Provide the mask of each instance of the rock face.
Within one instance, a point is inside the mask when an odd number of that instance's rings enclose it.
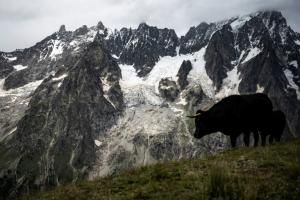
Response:
[[[179,90],[177,86],[175,81],[170,80],[166,78],[165,79],[161,79],[161,80],[158,87],[160,95],[164,98],[165,98],[170,101],[174,101],[177,97],[179,93]]]
[[[198,51],[205,46],[206,46],[213,32],[217,30],[217,28],[216,24],[212,23],[213,24],[208,24],[204,22],[203,22],[196,27],[191,27],[185,36],[183,36],[180,40],[180,48],[179,53],[182,54],[186,54]]]
[[[16,193],[37,188],[42,188],[46,186],[53,186],[62,184],[85,177],[95,160],[95,143],[94,138],[102,136],[106,134],[105,130],[111,127],[115,122],[116,115],[121,107],[110,102],[111,97],[106,96],[100,77],[105,77],[110,82],[115,82],[111,87],[115,90],[119,89],[118,81],[121,76],[120,70],[109,54],[103,50],[96,40],[88,46],[74,66],[69,66],[65,72],[58,73],[54,76],[50,75],[35,91],[29,103],[28,108],[21,120],[18,122],[16,131],[10,140],[3,146],[1,146],[1,169],[8,168],[16,175]],[[118,105],[122,105],[122,96],[114,96],[114,101],[118,101]],[[14,159],[13,164],[10,162]]]
[[[173,29],[159,29],[155,27],[150,26],[145,23],[141,23],[137,29],[129,29],[123,28],[120,32],[116,32],[110,36],[107,42],[109,44],[107,49],[111,49],[111,53],[116,55],[122,63],[135,66],[134,67],[137,71],[139,76],[144,76],[148,74],[152,69],[155,64],[159,59],[160,56],[176,56],[176,48],[178,45],[178,37]]]
[[[188,60],[184,60],[181,65],[177,74],[178,79],[177,82],[181,90],[185,89],[185,88],[188,84],[187,77],[188,75],[192,69],[192,65],[190,61]]]
[[[234,68],[233,67],[231,63],[236,57],[236,53],[234,47],[234,35],[233,33],[230,25],[224,25],[221,29],[215,32],[208,44],[207,49],[205,55],[206,65],[205,67],[208,75],[213,82],[217,90],[219,90],[222,84],[223,79],[227,77],[226,71],[230,71]]]
[[[209,135],[200,140],[193,138],[194,121],[184,116],[194,114],[197,109],[208,109],[219,100],[231,94],[266,93],[271,99],[275,108],[283,111],[287,117],[287,126],[284,137],[298,137],[300,132],[300,35],[287,26],[285,18],[278,11],[266,11],[209,24],[204,22],[190,30],[179,39],[173,29],[161,29],[142,23],[136,29],[128,28],[113,31],[105,27],[102,22],[92,27],[83,26],[74,31],[67,31],[65,26],[32,47],[11,52],[0,52],[0,193],[6,198],[13,198],[25,192],[42,189],[87,178],[91,179],[130,168],[168,160],[187,159],[215,153],[228,148],[228,138],[220,133]]]

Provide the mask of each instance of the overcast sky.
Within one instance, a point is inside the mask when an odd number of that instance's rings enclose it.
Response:
[[[273,9],[280,10],[287,19],[289,25],[298,32],[300,32],[300,0],[0,0],[0,51],[11,51],[17,48],[24,48],[29,47],[54,32],[58,30],[61,24],[65,24],[68,30],[73,30],[85,24],[89,26],[95,25],[101,20],[105,26],[112,28],[131,27],[136,28],[139,23],[143,22],[160,27],[174,28],[179,36],[186,33],[190,26],[194,26],[203,21],[212,22],[265,9]]]

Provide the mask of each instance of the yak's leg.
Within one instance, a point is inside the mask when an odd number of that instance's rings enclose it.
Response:
[[[231,145],[233,148],[236,147],[236,142],[237,136],[235,135],[230,135]]]
[[[249,147],[250,139],[250,132],[249,131],[245,131],[244,134],[244,142],[247,147]]]
[[[280,142],[281,136],[281,134],[279,134],[275,136],[275,140],[276,142]]]
[[[254,140],[254,146],[257,147],[258,145],[259,139],[259,135],[258,130],[254,130],[253,132]]]
[[[269,144],[272,144],[274,140],[274,136],[272,135],[270,135],[269,140]]]
[[[262,146],[265,146],[266,144],[266,136],[263,132],[261,135],[262,142]]]

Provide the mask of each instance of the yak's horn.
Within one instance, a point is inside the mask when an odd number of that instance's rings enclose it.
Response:
[[[186,116],[189,118],[195,118],[201,115],[201,113],[199,113],[193,116]]]

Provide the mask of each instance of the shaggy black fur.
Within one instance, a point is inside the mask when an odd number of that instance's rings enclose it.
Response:
[[[258,139],[258,135],[257,131],[265,130],[263,134],[268,134],[266,130],[269,130],[269,124],[268,120],[272,114],[272,104],[269,98],[265,94],[257,93],[259,94],[241,95],[233,95],[225,98],[220,101],[207,111],[198,110],[196,116],[188,116],[195,119],[196,130],[193,136],[199,139],[208,134],[215,132],[221,132],[226,135],[230,136],[232,148],[236,146],[236,140],[238,136],[242,133],[244,133],[244,141],[246,146],[249,146],[249,141],[250,133],[253,132],[255,133],[255,145],[257,145]]]
[[[275,141],[279,142],[283,133],[286,123],[286,119],[285,115],[282,111],[278,110],[273,112],[272,113],[268,120],[268,128],[260,131],[262,142],[263,147],[266,143],[266,138],[269,134],[270,135],[269,139],[269,143],[272,144],[275,138]]]

